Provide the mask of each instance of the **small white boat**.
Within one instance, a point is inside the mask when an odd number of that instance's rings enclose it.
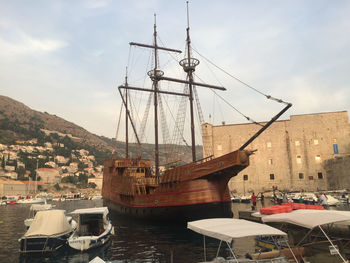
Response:
[[[232,240],[240,238],[254,236],[264,236],[281,237],[278,242],[281,242],[283,237],[285,238],[287,234],[280,230],[270,226],[241,219],[225,218],[215,218],[211,219],[207,219],[189,222],[186,227],[204,236],[204,262],[210,262],[231,263],[238,262],[236,263],[268,262],[285,263],[289,262],[285,256],[279,251],[273,254],[269,252],[267,254],[263,252],[243,257],[237,255],[231,246]],[[205,247],[205,236],[211,237],[220,240],[220,244],[217,251],[216,257],[211,261],[207,261]],[[226,259],[219,256],[222,241],[226,243],[230,251],[231,257]],[[293,251],[290,250],[296,261],[297,262]],[[284,241],[288,244],[287,240]]]
[[[77,224],[73,219],[69,224],[64,210],[48,210],[37,212],[29,228],[25,234],[19,239],[20,245],[20,253],[48,252],[52,252],[57,250],[67,244],[67,240],[69,236],[71,236],[75,229]]]
[[[349,203],[349,195],[347,194],[348,195],[342,194],[344,195],[340,196],[339,201],[343,203]]]
[[[318,199],[315,193],[309,192],[297,192],[295,193],[291,193],[289,196],[289,198],[293,200],[294,202],[299,203],[300,199],[301,196],[302,198],[303,203],[308,204],[317,204]]]
[[[19,204],[44,204],[46,203],[46,199],[39,197],[34,197],[36,198],[20,199],[16,202]]]
[[[35,216],[38,211],[43,211],[52,209],[53,206],[50,204],[32,204],[30,208],[29,216],[30,217],[26,219],[25,218],[24,223],[27,228],[29,228],[31,224],[34,219]]]
[[[243,203],[250,203],[251,201],[251,196],[244,195],[240,197],[240,202]]]
[[[6,196],[6,199],[1,200],[3,201],[5,200],[7,204],[17,204],[18,199],[19,201],[19,196]]]
[[[68,242],[69,246],[74,249],[82,251],[97,247],[102,245],[106,243],[114,233],[114,228],[111,222],[108,217],[109,212],[107,207],[98,207],[94,208],[78,209],[71,212],[72,216],[76,215],[78,224],[77,230],[69,237]]]
[[[240,203],[241,202],[241,198],[238,196],[232,196],[231,199],[232,202],[235,203]]]
[[[327,204],[330,206],[335,206],[339,204],[340,204],[340,200],[336,198],[331,195],[326,194],[328,195],[326,195],[327,200]]]
[[[92,200],[98,200],[102,199],[102,196],[100,195],[94,195],[96,196],[92,196],[91,199]]]

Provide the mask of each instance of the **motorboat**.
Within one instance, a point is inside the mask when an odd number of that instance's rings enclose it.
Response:
[[[315,248],[318,252],[325,249],[330,251],[322,257],[327,258],[328,262],[334,262],[334,255],[338,255],[342,262],[348,262],[345,257],[341,252],[340,248],[346,246],[349,240],[344,240],[340,238],[336,238],[333,236],[329,236],[330,228],[336,224],[344,222],[350,222],[350,211],[322,210],[316,210],[300,209],[287,213],[283,213],[268,215],[260,215],[263,222],[276,225],[279,224],[281,229],[287,228],[286,224],[291,224],[291,225],[306,229],[306,231],[303,231],[304,235],[300,235],[301,232],[298,232],[299,238],[295,238],[294,245],[298,247],[303,246],[309,249]],[[304,262],[308,261],[312,262],[308,259],[304,259]],[[324,245],[328,243],[328,246]]]
[[[281,250],[272,252],[259,252],[251,255],[247,253],[245,256],[241,256],[236,253],[231,245],[233,240],[246,237],[267,236],[276,237],[280,237],[280,242],[284,241],[288,247],[287,235],[286,233],[278,229],[265,224],[257,223],[241,219],[227,218],[214,218],[212,219],[206,219],[189,222],[188,221],[187,228],[203,235],[204,245],[204,262],[219,262],[225,263],[227,262],[232,263],[236,262],[242,263],[259,262],[268,262],[285,263],[289,262],[288,260]],[[219,240],[220,242],[215,258],[211,261],[207,261],[205,247],[205,236]],[[219,256],[222,242],[226,243],[231,255],[229,258],[223,258]],[[298,261],[292,249],[289,251],[297,263]],[[280,245],[276,244],[277,248]]]
[[[326,193],[327,203],[329,206],[335,206],[340,204],[341,202],[340,200],[331,195],[327,194]]]
[[[46,203],[46,199],[39,197],[35,197],[33,198],[28,198],[20,199],[16,202],[19,204],[44,204]]]
[[[38,211],[44,211],[52,209],[53,206],[50,204],[32,204],[30,208],[29,215],[29,217],[28,218],[24,220],[24,223],[27,228],[29,228],[31,224],[34,219],[35,216]]]
[[[7,204],[13,205],[11,204],[17,204],[18,199],[19,201],[19,196],[6,196],[6,199],[1,200],[3,201],[5,200]]]
[[[111,236],[114,235],[114,228],[111,222],[108,217],[109,212],[107,207],[98,207],[94,208],[78,209],[70,213],[74,216],[77,216],[77,222],[78,224],[77,229],[68,239],[68,243],[71,248],[78,250],[83,251],[100,246],[108,242]]]
[[[241,202],[241,198],[238,196],[231,196],[231,201],[234,203],[240,203]]]
[[[67,240],[72,234],[76,228],[77,225],[75,221],[73,220],[69,223],[65,214],[65,210],[51,209],[53,210],[39,211],[37,212],[29,228],[25,234],[19,239],[20,245],[20,252],[23,253],[46,252],[54,252],[62,247],[67,244]]]
[[[299,203],[300,202],[300,198],[302,198],[302,202],[306,204],[316,204],[318,199],[316,195],[314,193],[310,192],[294,192],[296,193],[291,193],[289,196],[289,198],[293,200],[295,203]]]
[[[347,194],[342,194],[339,199],[340,202],[343,203],[349,203],[349,194],[345,195]]]
[[[251,201],[251,196],[245,195],[244,195],[240,197],[240,202],[243,203],[250,203]]]
[[[102,196],[100,195],[95,195],[90,198],[92,200],[98,200],[102,199]]]

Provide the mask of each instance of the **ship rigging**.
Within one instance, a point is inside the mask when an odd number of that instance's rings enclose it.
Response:
[[[120,213],[143,218],[180,220],[185,221],[211,217],[232,217],[231,202],[227,183],[232,177],[249,165],[249,157],[254,151],[245,149],[248,145],[289,108],[291,104],[264,94],[269,99],[275,100],[286,105],[283,109],[237,150],[216,158],[210,155],[203,159],[198,159],[196,151],[194,104],[197,104],[197,112],[202,125],[204,120],[200,106],[196,87],[206,88],[215,91],[226,91],[224,87],[194,81],[195,71],[200,62],[192,56],[189,21],[188,2],[187,5],[186,51],[184,57],[178,62],[186,75],[185,79],[169,77],[160,69],[159,52],[165,51],[171,54],[182,54],[180,50],[170,48],[158,45],[156,18],[154,16],[153,37],[153,45],[130,42],[130,46],[151,49],[153,56],[153,68],[146,73],[152,82],[152,88],[129,86],[127,73],[125,83],[118,88],[125,111],[125,158],[105,160],[102,195],[108,204]],[[173,153],[178,145],[175,141],[169,145],[169,130],[166,124],[162,95],[180,97],[180,104],[173,130],[173,137],[185,141],[183,133],[186,104],[189,104],[191,149],[191,162],[186,164],[181,163],[177,159],[167,160],[167,168],[160,173],[159,142],[159,117],[160,115],[164,144],[173,148],[169,151]],[[138,145],[140,146],[145,136],[145,128],[152,99],[153,99],[154,129],[154,169],[152,161],[140,158],[130,158],[129,139],[129,122]],[[135,121],[135,117],[132,110],[134,106],[131,101],[131,91],[145,92],[150,93],[138,133]],[[164,82],[184,85],[183,92],[161,89],[160,84]],[[239,80],[243,84],[253,89],[252,87]],[[252,121],[252,119],[244,115],[248,120]]]

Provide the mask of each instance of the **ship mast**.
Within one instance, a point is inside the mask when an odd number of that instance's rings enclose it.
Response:
[[[155,78],[153,82],[154,98],[154,120],[155,140],[155,168],[156,176],[160,175],[159,174],[159,152],[158,131],[158,80]],[[156,19],[156,14],[154,14],[154,63],[153,76],[156,76],[158,73],[161,74],[161,71],[159,71],[158,66],[158,59],[157,40]]]
[[[189,15],[188,0],[187,3],[187,30],[186,28],[187,34],[186,42],[187,46],[187,58],[184,59],[180,61],[180,65],[182,66],[184,70],[187,74],[187,78],[189,82],[188,86],[189,90],[190,115],[191,125],[191,131],[192,151],[192,161],[195,162],[196,160],[195,138],[194,116],[193,101],[193,72],[195,71],[195,67],[199,64],[199,60],[195,59],[196,58],[191,58],[191,43],[189,31],[190,31],[189,22]]]
[[[126,159],[129,158],[128,143],[128,113],[129,115],[128,106],[128,89],[126,89],[125,92],[125,102],[126,100],[125,106],[126,110],[125,115],[126,127],[125,144],[126,142],[125,157]],[[125,85],[127,87],[128,87],[128,83],[127,68],[126,68]]]
[[[193,85],[198,86],[222,90],[227,90],[223,87],[194,82],[193,77],[193,72],[195,71],[195,67],[199,64],[199,59],[191,58],[190,49],[189,24],[187,28],[187,46],[188,52],[187,57],[179,62],[187,74],[187,80],[176,79],[164,76],[164,72],[158,68],[158,50],[163,50],[171,52],[182,53],[182,51],[158,46],[157,41],[156,14],[155,17],[153,37],[154,36],[153,45],[142,44],[133,42],[128,43],[131,45],[154,49],[154,68],[147,73],[152,81],[152,89],[148,89],[128,86],[126,78],[126,84],[118,87],[121,96],[125,107],[127,108],[127,102],[122,95],[121,89],[126,89],[150,92],[154,92],[154,119],[155,141],[155,170],[156,176],[159,176],[159,153],[158,130],[158,93],[180,96],[189,96],[191,112],[191,127],[192,149],[192,160],[196,161],[195,144],[193,102]],[[161,79],[167,81],[181,83],[189,85],[189,94],[159,90],[158,83]],[[127,110],[127,115],[130,119],[134,132],[139,143],[135,128],[128,111]],[[187,12],[187,18],[188,16],[188,10]]]
[[[165,73],[158,68],[158,50],[165,50],[167,51],[181,53],[180,50],[171,49],[164,47],[159,47],[157,44],[157,34],[156,19],[156,15],[154,15],[154,32],[153,34],[154,38],[153,45],[149,45],[130,42],[130,45],[145,47],[154,49],[154,69],[148,72],[148,76],[152,79],[152,90],[130,87],[127,85],[118,87],[121,88],[139,90],[148,91],[154,93],[154,120],[155,142],[155,172],[156,176],[159,176],[159,145],[158,122],[158,93],[163,93],[177,95],[182,95],[187,96],[184,94],[168,92],[164,92],[159,91],[158,84],[159,80]]]

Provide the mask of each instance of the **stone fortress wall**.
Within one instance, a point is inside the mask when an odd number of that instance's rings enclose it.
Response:
[[[347,111],[336,112],[296,115],[292,115],[289,120],[276,121],[263,133],[246,148],[249,149],[257,149],[256,153],[250,157],[250,166],[229,181],[230,190],[243,194],[252,191],[256,192],[271,190],[275,185],[281,190],[303,190],[312,191],[319,190],[350,189],[350,125]],[[261,128],[255,124],[242,124],[214,126],[205,122],[202,126],[203,136],[203,151],[204,157],[212,155],[217,157],[238,149],[242,145]]]

